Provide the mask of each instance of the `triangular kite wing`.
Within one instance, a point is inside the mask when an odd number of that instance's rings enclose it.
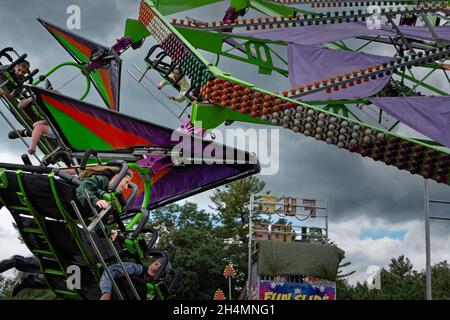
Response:
[[[53,36],[70,55],[80,64],[88,64],[91,60],[92,53],[103,52],[109,52],[110,49],[100,44],[94,42],[86,38],[82,37],[42,19],[38,17],[38,20]],[[97,90],[108,107],[112,110],[119,111],[120,89],[121,68],[122,62],[118,55],[105,65],[90,72],[90,76]]]
[[[34,87],[33,89],[40,107],[66,146],[74,152],[81,153],[89,149],[94,149],[100,152],[109,153],[128,152],[134,148],[151,147],[171,150],[179,144],[179,139],[172,139],[173,130],[119,113],[102,108],[49,91]],[[199,139],[186,134],[177,133],[178,136],[188,138],[187,153],[197,155],[196,146],[206,155],[205,149],[221,149],[224,155],[232,154],[242,162],[233,161],[229,164],[208,164],[203,161],[193,161],[180,166],[174,164],[169,156],[161,157],[168,165],[152,166],[154,174],[149,208],[155,208],[225,184],[259,172],[260,168],[256,156],[243,152],[239,152],[235,149]],[[137,173],[132,181],[139,186],[139,192],[131,208],[139,208],[143,199],[143,185]],[[151,161],[150,156],[146,156],[146,161]]]

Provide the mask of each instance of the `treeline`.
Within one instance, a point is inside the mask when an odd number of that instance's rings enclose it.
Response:
[[[426,298],[426,282],[425,271],[416,271],[409,258],[402,255],[400,257],[391,259],[391,262],[387,268],[382,268],[380,280],[380,289],[369,289],[366,283],[362,284],[358,282],[356,285],[351,286],[346,279],[339,279],[337,282],[337,298],[340,300],[422,300]],[[446,300],[450,299],[450,266],[445,260],[432,266],[432,298],[435,300],[441,299]]]

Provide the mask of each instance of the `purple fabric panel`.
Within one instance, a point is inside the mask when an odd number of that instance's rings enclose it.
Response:
[[[343,74],[358,69],[365,68],[389,61],[390,57],[379,56],[369,54],[335,50],[312,46],[307,46],[296,44],[288,44],[289,78],[292,87],[295,88],[324,79],[328,79],[333,76],[336,77],[339,73]],[[353,87],[349,87],[328,93],[322,91],[305,96],[303,100],[308,101],[313,101],[351,99],[363,98],[371,96],[377,93],[386,85],[391,76],[384,76],[384,77],[354,85]]]
[[[178,194],[204,186],[209,185],[235,175],[239,173],[239,170],[227,165],[209,165],[204,164],[200,165],[189,166],[185,168],[174,168],[159,180],[152,187],[151,204],[156,203]]]
[[[399,29],[407,36],[405,37],[410,37],[412,38],[422,40],[420,39],[427,40],[433,40],[433,38],[427,27],[417,27],[407,26],[403,26]],[[434,27],[434,29],[439,38],[450,41],[450,26],[436,26],[438,27]]]
[[[404,35],[408,38],[419,40],[434,40],[431,34],[426,26],[418,26],[420,27],[412,26],[400,26],[399,28]],[[439,38],[450,41],[450,26],[435,26],[434,29]],[[391,31],[391,27],[383,25],[381,29],[387,32]]]
[[[383,110],[403,123],[420,133],[434,140],[439,142],[447,147],[450,147],[450,97],[434,96],[428,96],[424,97],[403,97],[381,98],[371,98],[370,101]]]
[[[233,7],[229,7],[226,12],[224,16],[223,21],[225,21],[225,22],[229,20],[233,21],[238,17],[236,13],[236,11]]]
[[[300,44],[305,45],[319,45],[330,42],[343,40],[361,36],[373,35],[374,36],[392,36],[392,33],[387,30],[376,30],[368,29],[365,23],[350,22],[350,23],[327,24],[323,25],[305,26],[293,28],[283,28],[273,31],[254,33],[243,33],[239,35],[250,36],[256,38]]]
[[[209,189],[208,186],[218,183],[224,179],[233,177],[241,173],[251,171],[251,166],[239,166],[239,169],[230,165],[209,165],[203,164],[201,165],[197,165],[184,167],[172,168],[170,172],[157,181],[153,186],[152,184],[150,206],[156,205],[160,202],[180,195],[184,193],[187,193],[186,197],[195,194],[195,190],[202,187]],[[136,197],[131,207],[134,208],[138,208],[141,206],[143,199],[143,193]]]
[[[252,33],[241,33],[240,35],[275,41],[282,41],[292,43],[307,45],[319,45],[335,41],[339,41],[362,36],[383,36],[387,37],[395,35],[390,25],[382,25],[380,29],[368,29],[365,22],[350,22],[348,23],[343,23],[319,25],[297,27],[293,28],[283,28],[271,31]],[[406,37],[419,40],[430,40],[434,39],[426,26],[417,27],[411,26],[401,26],[400,29]],[[434,28],[439,37],[446,40],[450,40],[450,26],[439,26]]]

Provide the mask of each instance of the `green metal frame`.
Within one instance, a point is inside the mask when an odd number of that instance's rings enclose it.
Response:
[[[6,172],[4,169],[0,169],[0,189],[7,189],[9,184],[8,181],[7,177]]]
[[[91,270],[91,271],[95,278],[99,281],[100,277],[96,263],[91,259],[85,250],[81,239],[79,233],[76,222],[65,209],[62,204],[57,191],[54,177],[56,173],[52,172],[48,176],[52,193],[59,211],[61,215],[67,223],[67,225],[83,257],[84,261],[86,261]]]
[[[58,254],[50,241],[42,218],[32,205],[25,191],[22,179],[22,170],[16,170],[16,176],[20,191],[16,193],[24,207],[22,210],[28,211],[33,217],[34,221],[40,230],[29,230],[31,232],[41,233],[46,240],[49,248],[52,251],[47,251],[33,248],[26,240],[26,236],[22,234],[22,232],[26,232],[28,230],[19,230],[21,231],[22,238],[32,252],[38,256],[40,263],[40,269],[49,288],[58,296],[78,296],[78,292],[74,290],[66,290],[56,289],[52,287],[46,275],[48,274],[58,275],[64,277],[67,281],[67,273],[66,275],[67,264]],[[47,270],[43,268],[41,261],[39,257],[42,254],[46,254],[54,257],[61,270]]]
[[[221,56],[257,66],[259,67],[259,72],[262,74],[269,75],[273,72],[278,72],[284,76],[288,76],[288,70],[278,67],[273,64],[272,54],[279,58],[287,66],[287,62],[275,51],[268,44],[286,45],[286,43],[278,41],[270,41],[242,36],[232,35],[225,33],[208,32],[206,31],[183,28],[176,28],[185,38],[185,39],[195,47],[217,55],[217,60],[215,64],[217,65]],[[236,54],[230,52],[237,49],[235,48],[224,50],[225,39],[229,38],[243,40],[245,41],[240,45],[245,51],[246,57]],[[264,51],[265,60],[262,55]],[[254,55],[256,52],[256,58]]]
[[[129,37],[131,38],[133,43],[135,43],[144,39],[149,36],[150,36],[150,32],[138,21],[140,20],[131,19],[127,19],[126,21],[124,35],[125,37]]]
[[[406,79],[416,84],[416,88],[417,86],[421,86],[434,92],[440,95],[445,96],[449,96],[449,93],[443,91],[435,87],[413,77],[406,74],[405,72],[395,71],[394,73],[402,77],[402,79]]]
[[[60,69],[67,66],[75,67],[75,68],[79,69],[86,79],[86,86],[84,91],[82,95],[79,99],[79,100],[83,100],[86,98],[90,91],[91,85],[91,80],[89,74],[89,73],[84,65],[81,65],[75,62],[65,62],[55,66],[51,69],[42,75],[44,80],[54,73]],[[35,86],[41,83],[43,80],[39,79],[38,79],[33,82]]]
[[[260,0],[251,0],[250,2],[252,8],[262,13],[270,16],[279,15],[287,17],[290,15],[294,16],[295,14],[300,13],[312,15],[318,15],[316,12],[312,12],[298,9],[285,6],[281,4]]]
[[[378,133],[382,133],[388,136],[395,137],[420,145],[430,149],[434,149],[440,152],[449,153],[449,151],[415,140],[411,138],[402,136],[377,127],[376,126],[364,123],[358,119],[351,119],[347,116],[343,116],[315,107],[314,105],[308,104],[286,97],[258,88],[251,84],[231,76],[231,74],[223,72],[218,68],[206,62],[205,64],[208,65],[209,71],[213,73],[217,77],[235,84],[242,85],[265,94],[272,95],[270,96],[282,99],[287,102],[291,102],[297,105],[301,105],[307,108],[322,112],[331,116],[336,116],[342,120],[346,120],[353,124],[357,124],[362,126],[365,128],[369,128]],[[204,59],[193,47],[190,42],[185,39],[170,23],[166,23],[166,26],[180,39],[184,42],[194,55],[196,55],[202,62]],[[150,1],[145,0],[146,4]],[[154,12],[158,15],[158,11]]]
[[[238,112],[234,112],[227,108],[222,108],[218,106],[211,104],[203,104],[193,103],[192,111],[191,116],[191,123],[195,125],[201,122],[201,127],[206,130],[215,128],[227,121],[236,121],[243,122],[266,125],[272,125],[272,123],[263,120],[259,118],[253,118],[248,115],[244,115]]]
[[[159,298],[159,300],[166,300],[166,298],[163,294],[160,287],[162,285],[162,281],[160,281],[156,283],[147,283],[146,286],[147,290],[147,294],[146,296],[149,300],[154,298],[155,296]]]

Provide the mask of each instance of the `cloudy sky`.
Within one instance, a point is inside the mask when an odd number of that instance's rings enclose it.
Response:
[[[353,154],[289,131],[280,130],[279,161],[279,170],[276,175],[260,177],[267,183],[267,188],[276,194],[321,199],[328,201],[330,237],[346,252],[347,260],[352,262],[352,270],[358,271],[349,279],[353,283],[367,279],[366,268],[371,265],[386,266],[392,257],[404,254],[410,257],[416,268],[420,270],[424,267],[425,256],[424,237],[424,180],[420,177]],[[33,68],[37,67],[43,72],[59,62],[70,61],[70,57],[35,19],[39,16],[61,26],[65,26],[67,17],[66,10],[68,5],[77,4],[81,9],[81,29],[77,33],[103,44],[111,45],[123,34],[125,18],[137,18],[139,0],[77,1],[43,0],[38,2],[30,0],[1,0],[0,21],[0,47],[12,46],[20,53],[27,52]],[[124,61],[122,76],[121,111],[174,129],[179,123],[158,101],[139,86],[125,71],[132,70],[132,63],[143,69],[143,57],[154,42],[148,38],[142,50],[126,52],[122,57]],[[276,91],[289,88],[288,80],[275,74],[269,77],[258,75],[255,67],[222,58],[220,67],[236,76],[269,90]],[[12,221],[7,211],[2,208],[0,215],[0,260],[15,254],[25,254],[29,251],[17,239],[17,235],[11,225]],[[450,223],[433,221],[431,225],[432,263],[449,259]],[[8,128],[6,122],[1,118],[0,133],[0,162],[21,163],[20,155],[26,151],[20,141],[10,141],[7,137]],[[180,17],[191,16],[206,20],[221,19],[229,3],[225,2],[176,15]],[[448,187],[429,182],[432,198],[450,199]],[[76,97],[82,94],[82,80],[78,78],[60,91]],[[57,89],[75,74],[69,69],[51,79]],[[192,198],[203,208],[208,210],[210,191]],[[93,90],[87,101],[101,105],[101,100]],[[433,213],[448,214],[448,208],[432,205]],[[380,54],[389,50],[378,46],[368,46],[369,51]],[[215,56],[204,54],[210,61],[215,62]],[[159,81],[157,74],[150,74],[154,82]],[[412,132],[408,128],[402,127],[400,132]],[[439,83],[442,79],[435,77],[432,83]],[[159,93],[155,93],[161,99],[165,98]],[[251,128],[244,125],[232,127]],[[253,16],[260,16],[252,11]]]

